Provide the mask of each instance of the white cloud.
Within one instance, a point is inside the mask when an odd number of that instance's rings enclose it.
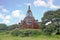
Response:
[[[6,13],[9,12],[7,9],[3,8],[2,11],[2,12]]]
[[[11,19],[11,17],[12,16],[8,15],[4,18],[7,20]]]
[[[31,3],[24,3],[24,5],[29,6],[30,5],[31,7]]]
[[[60,8],[60,6],[51,5],[50,8]]]
[[[22,14],[24,13],[20,10],[16,10],[12,11],[13,12],[9,15],[2,15],[4,14],[0,13],[0,19],[3,19],[1,23],[0,21],[0,23],[8,24],[6,25],[15,24],[16,24],[20,22],[22,21],[20,20],[23,20],[25,16],[25,14]],[[15,18],[17,20],[13,22],[12,22]]]
[[[6,20],[8,19],[2,21],[4,22],[1,23],[8,24],[10,23],[10,20]]]
[[[23,14],[22,10],[14,10],[12,13],[12,17],[14,18],[18,18],[19,19],[18,22],[19,22],[24,19],[25,15],[26,14]]]
[[[16,10],[12,12],[12,16],[15,17],[19,17],[20,15],[20,10]]]
[[[0,19],[3,19],[4,17],[4,15],[0,13]]]
[[[0,11],[1,9],[3,13],[5,13],[9,12],[7,9],[2,6],[0,6]]]
[[[24,15],[23,12],[20,10],[15,10],[12,12],[12,16],[18,18],[24,18],[25,17],[25,13]]]
[[[31,7],[31,3],[27,3],[27,7],[28,6],[30,5]]]
[[[12,16],[9,15],[5,16],[2,23],[7,24],[11,23],[10,22],[11,17]]]
[[[51,8],[60,8],[60,6],[58,6],[54,5],[53,1],[54,3],[54,0],[48,0],[48,2],[46,2],[43,0],[35,0],[33,4],[36,6],[39,6]]]
[[[34,3],[35,6],[46,6],[46,3],[42,0],[35,0]]]
[[[55,1],[53,0],[49,0],[48,3],[48,7],[53,8],[60,8],[60,6],[55,6],[53,2]]]
[[[25,14],[23,14],[23,12],[21,10],[14,10],[14,11],[12,11],[10,15],[4,14],[5,13],[9,12],[10,11],[5,8],[3,6],[0,6],[0,9],[2,13],[0,13],[0,19],[2,19],[2,21],[0,21],[0,23],[4,23],[4,24],[10,25],[10,24],[16,24],[22,21],[21,20],[23,20],[25,16]],[[14,19],[19,19],[13,22],[12,22]],[[2,13],[3,13],[3,14]]]

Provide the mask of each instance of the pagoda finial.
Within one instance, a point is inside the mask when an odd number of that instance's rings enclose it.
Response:
[[[30,10],[30,5],[28,5],[28,10]]]

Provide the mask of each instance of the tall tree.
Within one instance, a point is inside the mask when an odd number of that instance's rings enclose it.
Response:
[[[7,30],[7,25],[3,24],[0,24],[0,30]]]
[[[45,12],[44,16],[42,18],[42,22],[44,29],[44,31],[48,33],[48,34],[52,32],[53,31],[57,31],[57,34],[60,34],[60,9],[53,11],[49,11]],[[46,23],[49,24],[47,23],[52,22],[48,25],[45,25]],[[44,28],[44,26],[45,26],[45,27]]]

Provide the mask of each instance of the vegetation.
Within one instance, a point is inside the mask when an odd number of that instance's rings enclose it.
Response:
[[[8,25],[8,30],[13,30],[17,28],[20,28],[20,24],[14,24],[9,26]]]
[[[40,35],[41,33],[42,32],[38,29],[34,30],[35,29],[28,29],[20,30],[16,29],[12,31],[11,34],[11,35],[16,36],[27,37]]]
[[[41,29],[42,27],[43,32],[49,35],[53,34],[51,33],[59,34],[60,36],[60,9],[53,11],[49,11],[45,12],[44,17],[43,15],[42,21],[40,25],[41,27],[42,25]],[[52,22],[50,24],[46,25],[45,24],[49,22]]]
[[[49,11],[45,12],[44,16],[42,18],[42,22],[40,22],[40,29],[22,29],[20,28],[20,24],[16,24],[8,26],[4,24],[0,24],[0,40],[8,40],[9,37],[9,40],[60,40],[60,9],[57,10],[53,11]],[[48,24],[46,23],[51,22]],[[46,26],[46,24],[47,24],[47,25]]]
[[[41,35],[33,37],[34,36],[30,37],[24,37],[16,36],[18,37],[14,36],[13,36],[5,34],[6,35],[0,35],[0,40],[60,40],[60,35],[51,36]]]

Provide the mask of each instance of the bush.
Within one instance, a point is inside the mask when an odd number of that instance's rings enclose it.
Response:
[[[6,30],[5,34],[9,34],[11,32],[7,31]]]
[[[40,35],[41,33],[41,32],[37,30],[33,30],[31,34],[32,34],[32,36]]]
[[[23,32],[24,36],[30,36],[31,35],[31,31],[27,31],[29,30],[25,31],[24,34]]]
[[[18,30],[13,30],[11,33],[11,35],[15,36],[19,36],[20,35],[20,31]]]
[[[46,29],[44,29],[44,34],[47,35],[51,35],[52,32],[50,30]]]
[[[24,36],[35,36],[38,35],[36,36],[40,35],[40,31],[36,30],[27,30],[24,32]]]
[[[16,36],[27,37],[31,36],[40,35],[40,31],[36,30],[19,30],[21,31],[17,30],[15,30],[10,33],[14,36]]]

